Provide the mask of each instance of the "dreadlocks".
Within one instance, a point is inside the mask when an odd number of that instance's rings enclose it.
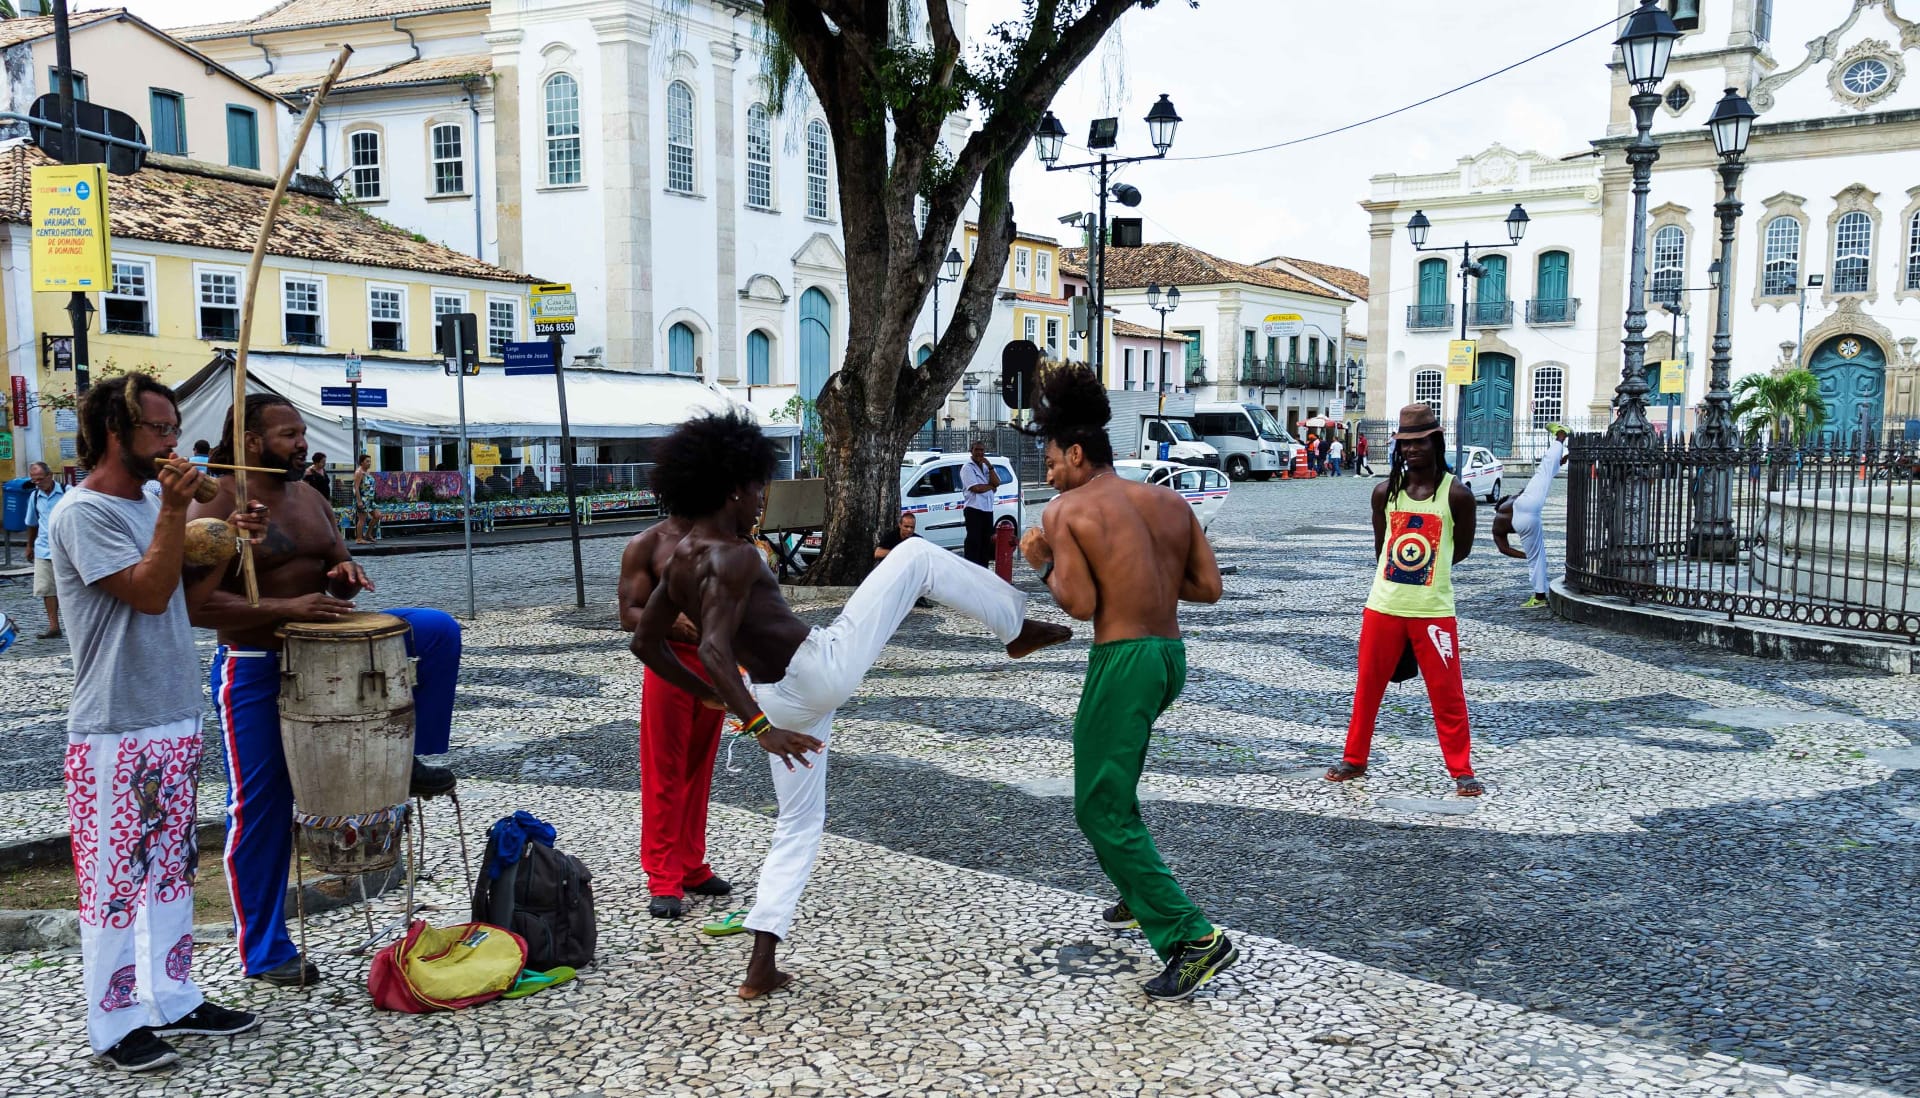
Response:
[[[1075,445],[1080,445],[1087,462],[1096,467],[1111,465],[1113,458],[1113,448],[1106,427],[1111,417],[1109,398],[1099,379],[1087,365],[1062,363],[1046,370],[1039,379],[1037,398],[1034,405],[1034,423],[1037,432],[1064,452]]]
[[[1405,485],[1405,448],[1409,445],[1432,445],[1434,450],[1436,468],[1442,476],[1453,471],[1446,460],[1447,449],[1444,431],[1437,431],[1432,434],[1410,442],[1396,442],[1392,448],[1387,485],[1387,498],[1391,502]]]
[[[91,386],[80,406],[77,457],[84,468],[94,469],[105,456],[108,438],[118,437],[124,445],[130,445],[132,433],[141,417],[141,399],[147,392],[163,396],[178,411],[177,398],[170,388],[144,373],[130,373]]]

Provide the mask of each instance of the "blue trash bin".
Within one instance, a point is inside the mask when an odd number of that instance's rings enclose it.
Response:
[[[0,493],[4,498],[4,513],[0,523],[6,531],[24,531],[27,527],[26,521],[28,501],[32,483],[30,479],[22,477],[4,482],[0,487]]]

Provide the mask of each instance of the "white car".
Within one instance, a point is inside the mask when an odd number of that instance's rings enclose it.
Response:
[[[1191,504],[1203,530],[1207,530],[1226,502],[1230,493],[1231,483],[1227,476],[1219,470],[1154,460],[1118,460],[1113,463],[1116,473],[1128,480],[1166,486],[1177,492]]]
[[[960,552],[965,542],[964,494],[960,481],[960,468],[970,460],[967,453],[919,452],[906,453],[900,467],[901,511],[916,515],[916,533],[942,548]],[[1008,458],[989,454],[987,460],[997,472],[1001,483],[995,494],[994,516],[996,528],[1009,524],[1018,536],[1023,514],[1020,482]],[[816,556],[822,540],[819,534],[808,535],[799,551],[804,560]]]
[[[1464,469],[1458,472],[1459,478],[1473,495],[1490,503],[1496,501],[1503,492],[1504,463],[1490,450],[1479,446],[1470,446],[1465,449]]]

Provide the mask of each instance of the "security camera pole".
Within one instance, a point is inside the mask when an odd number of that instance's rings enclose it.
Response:
[[[1118,118],[1094,119],[1087,146],[1100,154],[1097,160],[1063,165],[1057,163],[1066,134],[1064,126],[1050,110],[1045,113],[1035,134],[1036,151],[1047,171],[1090,169],[1096,174],[1099,201],[1097,221],[1089,256],[1089,279],[1094,309],[1091,356],[1094,372],[1106,383],[1105,356],[1107,321],[1104,299],[1105,287],[1104,254],[1107,235],[1107,203],[1110,191],[1128,207],[1140,202],[1139,190],[1122,185],[1123,193],[1111,185],[1111,170],[1127,164],[1166,158],[1181,120],[1166,94],[1162,94],[1146,116],[1150,139],[1157,153],[1130,157],[1118,157],[1106,152],[1117,144]]]

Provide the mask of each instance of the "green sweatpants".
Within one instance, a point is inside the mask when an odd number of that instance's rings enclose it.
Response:
[[[1187,897],[1161,859],[1141,815],[1137,791],[1154,720],[1179,696],[1186,679],[1184,643],[1176,638],[1138,638],[1094,645],[1090,652],[1087,676],[1073,726],[1076,822],[1089,841],[1102,868],[1136,918],[1149,942],[1164,961],[1180,943],[1208,936],[1214,929],[1197,906]]]

